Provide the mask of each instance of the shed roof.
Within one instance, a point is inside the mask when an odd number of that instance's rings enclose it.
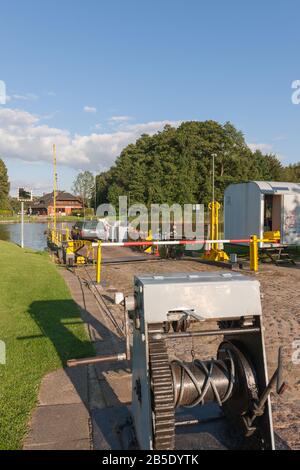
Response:
[[[284,182],[278,182],[258,181],[253,181],[259,188],[262,193],[267,194],[282,194],[291,193],[291,194],[295,193],[299,194],[300,192],[300,184],[298,183]]]

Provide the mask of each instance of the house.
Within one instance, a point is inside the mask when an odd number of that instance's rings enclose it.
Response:
[[[83,209],[83,205],[80,197],[76,196],[64,191],[58,191],[56,197],[56,213],[59,215],[72,215],[72,211],[74,211]],[[44,215],[53,216],[54,212],[54,192],[48,194],[44,194],[39,200],[32,204],[31,208],[32,210],[32,215]]]
[[[261,239],[268,239],[273,233],[277,234],[281,244],[288,245],[295,245],[300,244],[300,184],[296,183],[282,182],[252,181],[250,182],[230,185],[225,191],[224,198],[224,225],[225,239],[247,239],[252,235],[256,235]],[[264,243],[260,243],[259,247],[264,247],[269,244]]]

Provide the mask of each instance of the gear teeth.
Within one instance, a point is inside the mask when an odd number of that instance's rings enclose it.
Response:
[[[172,375],[166,346],[164,340],[153,340],[150,336],[149,349],[150,367],[152,384],[153,398],[152,407],[154,414],[154,450],[175,450],[175,420],[174,397],[174,392]]]

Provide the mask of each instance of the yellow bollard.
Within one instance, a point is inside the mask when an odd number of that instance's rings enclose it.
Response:
[[[96,272],[96,283],[99,284],[100,284],[101,280],[101,266],[102,252],[101,241],[98,241],[97,255]]]
[[[67,255],[71,255],[74,254],[74,243],[69,241],[67,245],[66,252]]]
[[[258,237],[255,235],[254,235],[250,237],[250,269],[255,272],[258,272],[258,253],[259,255],[258,248]]]
[[[148,238],[147,236],[146,241],[153,241],[153,239],[152,230],[150,229],[148,234]],[[152,254],[153,248],[152,246],[149,247],[144,250],[144,253],[151,254]]]
[[[208,205],[211,212],[211,216],[210,225],[211,223],[210,230],[210,239],[213,240],[218,240],[219,236],[219,211],[221,207],[221,206],[218,202],[214,201]],[[218,245],[219,244],[216,243],[212,244],[212,250],[218,251]]]

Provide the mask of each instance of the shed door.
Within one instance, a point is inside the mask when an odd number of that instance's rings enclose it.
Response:
[[[284,195],[283,214],[283,243],[288,244],[300,244],[300,195],[294,194],[292,195]]]

